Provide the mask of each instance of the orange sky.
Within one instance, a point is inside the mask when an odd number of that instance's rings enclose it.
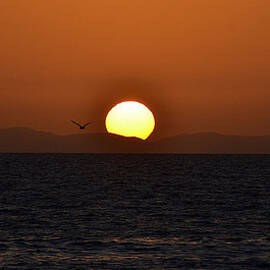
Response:
[[[150,106],[157,117],[157,126],[156,135],[165,136],[185,132],[215,131],[223,133],[250,135],[270,134],[270,31],[269,0],[147,0],[55,0],[51,1],[35,0],[0,1],[0,102],[1,128],[17,126],[24,126],[60,133],[78,132],[69,122],[70,119],[96,122],[88,131],[95,132],[104,130],[104,121],[106,113],[112,105],[127,98],[143,101]]]

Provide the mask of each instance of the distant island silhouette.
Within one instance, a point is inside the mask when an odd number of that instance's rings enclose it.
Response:
[[[247,136],[225,135],[212,132],[197,133],[191,134],[180,134],[176,136],[162,139],[155,141],[145,141],[135,138],[129,138],[106,133],[90,133],[66,135],[58,135],[51,133],[38,131],[28,128],[19,127],[15,128],[0,129],[0,152],[13,153],[37,153],[41,152],[48,153],[172,153],[203,154],[270,154],[270,136]]]

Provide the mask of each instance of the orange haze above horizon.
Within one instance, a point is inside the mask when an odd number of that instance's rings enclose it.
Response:
[[[104,0],[80,1],[64,0],[46,1],[26,0],[0,1],[0,30],[1,34],[0,53],[0,102],[1,128],[23,126],[60,133],[71,133],[75,131],[69,120],[86,121],[95,121],[95,125],[88,128],[90,132],[105,131],[104,120],[111,106],[125,100],[136,100],[145,104],[155,113],[157,124],[154,136],[166,136],[184,132],[214,131],[224,133],[247,135],[259,135],[270,134],[269,118],[270,114],[270,52],[270,29],[270,0],[221,0],[217,1],[163,0],[136,1],[116,0],[112,1]]]

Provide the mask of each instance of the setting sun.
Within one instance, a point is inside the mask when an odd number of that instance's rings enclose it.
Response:
[[[111,109],[108,114],[106,118],[106,127],[108,132],[111,133],[128,137],[135,137],[140,138],[144,140],[148,138],[153,131],[155,126],[155,120],[152,112],[144,105],[138,102],[132,101],[127,101],[118,104]]]

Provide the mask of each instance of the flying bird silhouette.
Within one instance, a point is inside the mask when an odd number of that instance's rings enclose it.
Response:
[[[80,124],[72,120],[71,121],[71,122],[78,126],[79,126],[79,127],[81,130],[86,128],[86,125],[87,127],[90,123],[90,122],[83,125]]]

